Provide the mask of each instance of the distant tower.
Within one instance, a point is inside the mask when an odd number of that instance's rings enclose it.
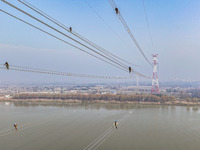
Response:
[[[153,57],[153,71],[152,86],[151,93],[154,94],[158,94],[159,92],[159,88],[158,77],[157,66],[158,62],[157,64],[158,61],[157,56],[158,58],[158,54],[152,55]]]

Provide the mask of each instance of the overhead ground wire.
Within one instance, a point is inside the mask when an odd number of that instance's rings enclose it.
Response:
[[[128,71],[128,68],[126,66],[122,65],[114,60],[109,58],[106,56],[98,52],[82,43],[71,37],[67,35],[59,30],[44,22],[28,13],[19,8],[8,2],[4,0],[1,0],[10,6],[25,14],[30,17],[43,24],[59,33],[72,40],[88,49],[101,56],[102,57],[103,57],[116,64],[117,65],[122,66],[120,67],[127,69]]]
[[[148,59],[139,45],[137,41],[131,31],[123,17],[118,9],[117,8],[118,12],[117,15],[122,24],[126,30],[136,46],[144,58],[148,63],[148,64],[152,66],[152,64]],[[108,0],[108,1],[113,9],[116,10],[117,7],[114,1],[115,0]]]
[[[148,18],[146,9],[144,0],[142,0],[144,10],[146,22],[147,22],[148,30],[150,38],[150,39],[152,46],[152,47],[155,52],[155,47],[152,36],[151,32]]]
[[[25,21],[7,12],[1,9],[0,10],[1,11],[10,16],[25,23],[26,24],[31,26],[34,27],[34,28],[39,30],[57,39],[63,42],[68,44],[73,47],[82,51],[92,56],[105,62],[113,66],[115,66],[115,67],[124,71],[127,72],[127,70],[118,66],[107,61],[99,57],[84,50],[66,41],[48,32],[40,28],[33,25],[32,24]]]
[[[120,40],[125,42],[112,28],[103,18],[104,17],[100,16],[100,15],[87,1],[86,3],[88,4],[89,8],[91,8],[92,11],[105,23],[108,27]],[[113,56],[126,63],[130,65],[132,65],[138,67],[142,67],[142,66],[132,63],[121,58],[113,54],[108,51],[107,50],[108,54],[109,54]]]
[[[73,77],[90,78],[107,79],[128,79],[132,78],[132,76],[128,77],[120,77],[108,76],[92,75],[84,74],[70,73],[64,72],[54,71],[50,70],[42,69],[27,67],[12,65],[11,64],[8,70],[3,64],[0,64],[0,69],[5,70],[12,71],[29,72],[33,73],[46,74],[52,75],[65,76]]]
[[[107,56],[109,57],[120,64],[125,66],[126,68],[130,67],[119,61],[119,60],[123,61],[132,65],[136,66],[138,66],[132,63],[130,63],[119,57],[111,53],[103,48],[92,42],[78,33],[73,30],[72,31],[66,26],[56,20],[52,17],[48,15],[36,7],[24,0],[17,0],[29,8],[36,12],[50,21],[54,23],[63,29],[67,31],[77,37],[91,46],[95,48],[106,55]]]
[[[64,40],[46,31],[45,31],[42,29],[33,25],[32,24],[25,21],[9,13],[4,11],[1,8],[0,11],[1,11],[27,24],[47,34],[72,46],[88,54],[101,60],[118,68],[127,72],[128,70],[127,65],[126,67],[123,63],[122,65],[121,63],[114,60],[113,59],[106,56],[98,52],[82,43],[76,40],[69,36],[57,29],[42,21],[26,12],[15,6],[8,2],[4,0],[0,0],[2,1],[14,8],[25,14],[41,23],[52,29],[65,36],[74,41],[90,50],[99,55],[102,57],[106,58],[108,60],[112,62],[109,62],[99,57],[84,50]],[[132,70],[132,72],[136,73],[136,74],[145,78],[150,78],[136,71]]]

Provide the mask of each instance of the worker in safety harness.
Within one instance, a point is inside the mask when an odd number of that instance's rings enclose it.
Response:
[[[114,123],[115,128],[117,129],[118,123],[116,120]]]
[[[17,129],[18,131],[17,125],[15,122],[14,125],[13,125],[16,131]]]
[[[130,66],[129,68],[129,73],[133,72],[132,71],[132,68]]]
[[[120,13],[119,12],[118,8],[115,8],[116,14]]]
[[[9,65],[7,61],[4,65],[5,65],[7,70],[9,70]]]

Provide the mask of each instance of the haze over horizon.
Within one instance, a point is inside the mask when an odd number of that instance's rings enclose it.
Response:
[[[155,51],[152,47],[148,31],[142,0],[133,1],[129,0],[124,1],[116,0],[116,3],[120,11],[148,59],[152,61],[151,54],[159,54],[159,81],[168,81],[171,77],[175,77],[179,79],[186,79],[199,81],[200,71],[199,63],[200,49],[200,1],[192,0],[188,0],[150,1],[144,0],[153,41],[155,47]],[[129,74],[86,54],[27,25],[1,12],[0,13],[1,23],[0,34],[0,50],[1,54],[0,61],[0,65],[6,62],[15,65],[39,68],[58,71],[85,74],[112,76],[129,76]],[[26,0],[65,25],[71,28],[93,42],[103,47],[110,52],[124,59],[143,67],[132,67],[136,70],[148,76],[152,76],[152,69],[142,56],[134,44],[126,31],[120,22],[112,8],[109,4],[107,0],[100,1],[84,0],[85,1],[77,0],[76,1],[70,0],[65,1],[63,0],[58,1],[54,0],[40,0],[36,1]],[[20,72],[0,70],[1,77],[0,82],[4,81],[19,81],[23,82],[38,81],[44,82],[57,81],[70,81],[79,82],[83,80],[86,81],[98,82],[100,79],[90,79],[74,78],[62,76],[56,76],[44,75]],[[0,8],[42,28],[53,33],[50,29],[17,11],[0,1]],[[45,19],[16,1],[7,0],[11,3],[46,21]],[[88,5],[89,4],[102,17],[109,27],[102,21]],[[147,80],[140,77],[141,81],[149,81]],[[70,40],[64,37],[65,40],[71,43]]]

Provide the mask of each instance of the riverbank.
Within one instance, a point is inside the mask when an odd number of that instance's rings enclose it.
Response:
[[[150,105],[164,105],[181,106],[200,106],[200,102],[192,102],[182,101],[178,101],[168,102],[170,101],[164,102],[152,102],[136,101],[124,101],[108,100],[92,100],[88,101],[84,100],[85,101],[81,100],[69,99],[65,100],[59,99],[20,99],[4,98],[0,98],[0,102],[29,102],[48,103],[52,103],[50,102],[57,103],[94,103],[111,104],[133,104]]]

